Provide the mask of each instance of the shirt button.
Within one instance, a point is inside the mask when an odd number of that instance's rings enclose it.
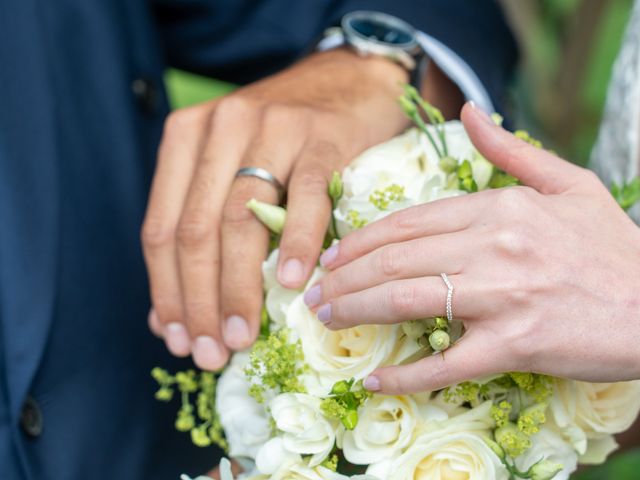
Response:
[[[131,89],[141,110],[148,114],[156,113],[158,108],[158,90],[153,80],[143,77],[138,77],[131,84]]]
[[[30,437],[35,438],[39,437],[42,433],[43,427],[43,418],[41,410],[38,404],[33,397],[27,396],[22,409],[20,420],[20,424],[25,434]]]

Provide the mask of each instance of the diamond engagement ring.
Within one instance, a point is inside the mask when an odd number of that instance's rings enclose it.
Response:
[[[452,300],[454,289],[453,285],[445,273],[441,273],[440,275],[446,286],[448,290],[447,292],[446,305],[446,316],[449,323],[453,322],[452,304]]]
[[[278,192],[279,200],[282,200],[284,196],[286,191],[284,186],[278,179],[265,169],[258,167],[245,167],[239,169],[236,174],[236,177],[255,177],[267,182],[274,186]]]

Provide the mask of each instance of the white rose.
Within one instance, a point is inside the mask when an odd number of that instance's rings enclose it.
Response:
[[[508,473],[499,459],[484,441],[482,437],[489,437],[493,421],[490,415],[492,401],[488,401],[442,422],[443,412],[424,422],[418,435],[404,452],[392,460],[388,460],[373,464],[368,469],[366,473],[390,480],[424,480],[438,478],[446,479],[465,478],[471,480],[508,480]]]
[[[216,398],[216,408],[229,445],[229,456],[234,457],[243,457],[254,458],[261,446],[270,438],[271,434],[268,417],[263,406],[257,403],[249,394],[249,385],[244,373],[244,368],[248,361],[249,355],[245,351],[234,354],[229,365],[218,380]]]
[[[283,447],[290,452],[302,455],[312,455],[308,465],[314,467],[321,463],[328,456],[335,444],[335,429],[333,424],[322,415],[320,408],[321,400],[311,395],[286,393],[277,396],[270,402],[270,411],[278,429],[283,432]]]
[[[368,475],[359,475],[351,477],[341,474],[320,466],[313,468],[308,466],[302,461],[296,464],[285,466],[269,478],[272,480],[355,480],[379,480],[378,478]]]
[[[564,441],[560,435],[549,428],[543,427],[539,432],[531,436],[532,446],[521,455],[515,459],[516,465],[520,471],[527,471],[534,464],[542,459],[563,465],[563,469],[554,476],[552,480],[565,480],[569,479],[570,474],[576,470],[578,460],[577,455],[571,445]]]
[[[263,272],[263,285],[266,293],[265,306],[271,320],[277,327],[283,327],[286,323],[286,317],[289,307],[295,298],[300,294],[300,290],[294,290],[285,288],[280,285],[277,280],[276,274],[279,249],[272,251],[267,260],[263,262],[262,270]]]
[[[342,438],[342,449],[346,459],[352,464],[365,465],[396,456],[410,443],[416,426],[418,422],[419,412],[418,407],[413,399],[407,396],[394,396],[374,395],[359,411],[358,422],[354,430],[345,432]]]
[[[557,379],[555,385],[554,394],[550,403],[550,416],[562,433],[570,439],[574,447],[579,454],[584,454],[587,450],[589,439],[596,439],[622,432],[629,428],[637,417],[640,410],[640,381],[635,381],[612,383],[592,383],[569,380]]]
[[[420,436],[409,446],[405,452],[393,461],[386,464],[377,464],[370,466],[366,473],[390,480],[421,480],[444,479],[495,480],[506,480],[510,477],[502,463],[485,442],[481,435],[469,432],[442,433],[435,431]]]
[[[400,345],[399,340],[399,325],[362,325],[352,328],[335,331],[327,329],[308,308],[300,294],[290,306],[287,313],[287,324],[299,336],[305,360],[317,382],[311,381],[305,384],[312,395],[326,395],[336,381],[364,378],[374,370],[394,358]],[[321,387],[318,392],[317,383]]]

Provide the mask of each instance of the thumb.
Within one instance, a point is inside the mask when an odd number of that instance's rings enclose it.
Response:
[[[371,391],[387,395],[401,395],[414,393],[435,391],[465,381],[510,370],[506,360],[488,345],[495,343],[495,338],[491,338],[490,334],[469,331],[457,342],[453,346],[442,353],[433,354],[412,364],[379,368],[364,380],[364,387]]]
[[[555,194],[564,192],[573,187],[581,176],[583,169],[568,162],[545,150],[535,147],[513,135],[494,123],[488,115],[469,101],[462,109],[461,118],[467,132],[472,142],[480,153],[495,166],[520,180],[523,184],[533,188],[541,193],[548,194]]]

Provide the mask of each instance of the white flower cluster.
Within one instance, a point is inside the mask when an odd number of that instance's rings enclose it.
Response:
[[[264,264],[265,303],[269,321],[270,340],[262,340],[261,350],[237,353],[218,381],[216,407],[229,447],[229,457],[251,461],[254,471],[243,474],[243,479],[336,480],[351,478],[374,480],[447,479],[497,480],[515,478],[566,480],[579,463],[598,463],[617,447],[612,435],[628,428],[640,411],[640,382],[593,384],[522,373],[501,375],[455,386],[443,391],[403,396],[366,395],[359,382],[378,367],[410,361],[434,353],[420,337],[433,328],[433,319],[402,325],[363,325],[335,332],[324,327],[303,302],[303,291],[286,290],[276,282],[275,272],[278,250],[274,250]],[[465,193],[458,170],[464,161],[470,166],[475,190],[488,188],[495,170],[472,146],[460,122],[441,123],[448,147],[447,159],[439,156],[424,132],[414,129],[364,153],[343,173],[341,198],[335,202],[336,228],[340,236],[402,208]],[[462,334],[460,326],[446,325],[453,342]],[[313,285],[324,273],[319,266],[307,286]],[[433,127],[428,127],[435,138],[439,132]]]

